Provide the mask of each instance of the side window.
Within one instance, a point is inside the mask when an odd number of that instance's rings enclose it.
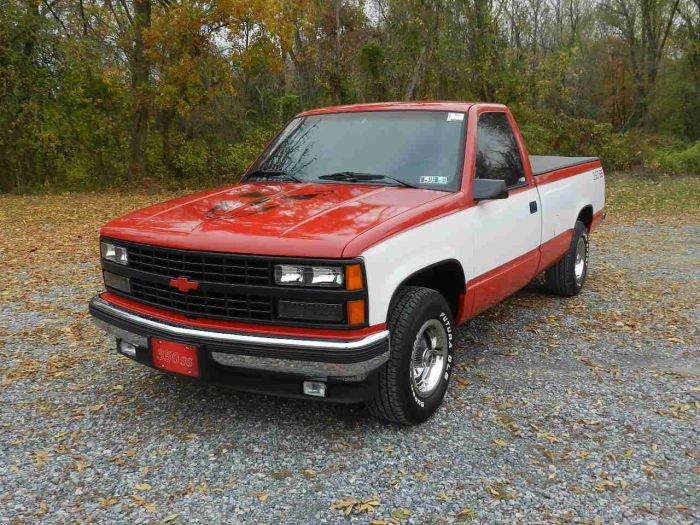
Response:
[[[512,129],[505,113],[499,112],[487,112],[479,115],[477,131],[477,146],[475,172],[475,178],[505,180],[507,187],[513,187],[526,182],[520,151]]]

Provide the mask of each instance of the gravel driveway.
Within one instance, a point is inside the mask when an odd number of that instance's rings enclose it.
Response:
[[[144,368],[116,354],[112,341],[93,327],[86,314],[86,299],[101,288],[95,257],[83,256],[85,262],[34,253],[30,239],[52,234],[39,229],[23,240],[22,260],[14,263],[0,295],[0,465],[0,523],[420,523],[689,523],[699,521],[700,451],[698,432],[700,362],[698,349],[700,230],[699,224],[609,223],[593,236],[592,266],[587,287],[577,299],[548,297],[535,284],[460,329],[457,372],[443,408],[427,423],[415,428],[389,427],[370,418],[363,409],[250,395],[191,384]],[[34,265],[51,262],[51,271],[38,275]]]

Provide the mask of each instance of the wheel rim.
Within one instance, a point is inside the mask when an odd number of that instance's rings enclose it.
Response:
[[[586,255],[586,241],[584,236],[581,236],[578,240],[576,248],[575,263],[574,269],[576,282],[579,285],[581,285],[585,275],[587,258]]]
[[[437,388],[443,375],[447,360],[448,352],[448,337],[444,326],[438,319],[431,319],[423,324],[419,330],[415,339],[411,359],[411,379],[415,393],[422,398],[429,397]]]

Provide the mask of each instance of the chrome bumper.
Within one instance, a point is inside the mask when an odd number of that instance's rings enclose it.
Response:
[[[280,337],[202,329],[182,324],[171,323],[137,313],[112,304],[98,296],[90,301],[90,311],[97,326],[120,339],[142,349],[149,349],[149,337],[158,336],[204,347],[210,359],[216,363],[228,367],[292,374],[318,379],[341,378],[347,381],[361,380],[384,364],[389,359],[389,332],[385,330],[359,339],[342,340]]]

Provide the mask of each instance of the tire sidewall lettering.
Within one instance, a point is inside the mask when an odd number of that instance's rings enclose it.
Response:
[[[448,343],[448,353],[446,361],[444,373],[442,375],[443,384],[449,382],[452,370],[454,337],[454,332],[452,324],[448,315],[443,311],[435,318],[442,323],[446,331]],[[418,396],[410,376],[412,373],[411,367],[409,365],[409,384],[413,400],[418,407],[424,409],[426,404],[425,401]],[[440,393],[441,396],[445,386],[443,386],[435,390],[434,395]]]
[[[574,280],[577,291],[583,288],[585,281],[587,277],[589,261],[589,257],[590,247],[589,238],[585,229],[581,234],[581,238],[583,238],[584,242],[585,249],[584,258],[584,263],[583,278],[581,283],[577,283],[574,275]]]

